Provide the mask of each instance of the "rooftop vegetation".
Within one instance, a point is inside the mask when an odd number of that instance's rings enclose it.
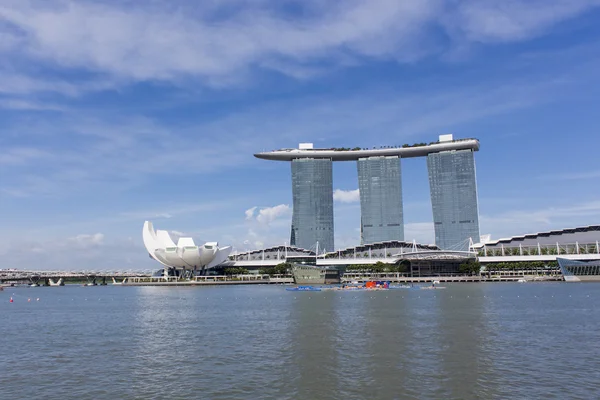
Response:
[[[351,148],[349,147],[335,147],[321,150],[344,151],[358,151],[365,150],[386,149],[407,148],[420,147],[438,144],[443,143],[438,141],[433,141],[428,143],[422,142],[411,144],[393,145],[375,146],[371,148],[365,147],[366,148],[356,147]],[[456,139],[450,142],[458,142],[472,140],[474,139],[466,138],[468,139]],[[313,150],[319,150],[318,148]]]

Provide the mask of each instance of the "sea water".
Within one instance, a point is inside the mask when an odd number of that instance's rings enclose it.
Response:
[[[516,399],[592,399],[600,397],[600,284],[536,283],[474,283],[470,284],[447,284],[446,290],[420,290],[289,292],[282,286],[260,285],[216,287],[128,287],[124,286],[9,288],[0,293],[0,399]]]

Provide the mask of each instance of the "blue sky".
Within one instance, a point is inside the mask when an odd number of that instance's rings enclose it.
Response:
[[[433,141],[441,134],[479,138],[482,148],[476,155],[481,233],[497,238],[539,231],[600,223],[598,147],[600,76],[600,1],[572,0],[453,0],[355,0],[341,1],[307,0],[136,1],[130,0],[0,0],[0,268],[145,269],[157,267],[147,256],[141,240],[141,226],[149,218],[157,228],[193,236],[197,242],[216,240],[242,250],[287,242],[291,217],[290,165],[253,158],[255,152],[314,142],[316,146],[374,146]],[[402,161],[406,240],[433,243],[433,229],[426,166],[424,159]],[[334,169],[336,247],[346,247],[359,243],[356,163],[336,163]]]

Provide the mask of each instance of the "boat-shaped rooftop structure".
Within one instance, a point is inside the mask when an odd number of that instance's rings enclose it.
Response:
[[[312,143],[301,143],[298,149],[290,148],[258,153],[254,154],[255,157],[262,159],[280,161],[291,161],[295,159],[305,158],[318,159],[330,159],[333,161],[355,161],[361,158],[386,156],[384,157],[395,156],[403,158],[423,157],[429,154],[455,150],[467,150],[478,151],[480,146],[479,141],[473,138],[468,139],[448,140],[441,140],[437,142],[428,143],[420,143],[413,145],[392,146],[380,148],[367,149],[357,148],[313,148]]]

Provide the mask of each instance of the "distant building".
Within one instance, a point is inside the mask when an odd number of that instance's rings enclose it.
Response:
[[[592,259],[600,259],[600,224],[580,227],[527,234],[483,242],[474,245],[474,249],[478,251],[480,256],[487,257],[528,256],[557,256],[565,258],[571,257],[579,260]]]
[[[389,157],[371,157],[358,159],[357,164],[361,211],[361,244],[367,244],[395,240],[404,241],[404,230],[402,200],[400,159],[396,156]]]
[[[315,249],[318,241],[318,252],[334,250],[332,161],[357,161],[361,206],[361,242],[365,244],[393,240],[404,240],[404,235],[400,159],[415,157],[427,157],[436,242],[441,249],[467,250],[470,241],[477,242],[479,237],[478,205],[475,173],[474,152],[479,150],[479,141],[475,139],[464,139],[454,140],[452,134],[440,135],[438,142],[386,147],[377,149],[345,148],[314,149],[312,143],[301,143],[298,149],[284,149],[254,154],[256,158],[292,162],[293,212],[290,244],[303,248]]]
[[[220,247],[217,242],[208,242],[199,246],[195,244],[192,238],[188,237],[180,237],[176,244],[172,239],[167,231],[161,230],[154,230],[153,224],[149,221],[145,221],[142,234],[145,247],[148,252],[150,257],[164,266],[164,270],[160,275],[166,277],[171,276],[184,277],[189,278],[193,276],[205,274],[211,269],[226,261],[232,249],[230,246]]]
[[[301,248],[309,249],[316,248],[318,242],[319,252],[334,250],[333,190],[332,183],[332,161],[328,159],[321,159],[302,158],[291,161],[292,176],[293,211],[290,244]]]
[[[435,243],[442,249],[462,250],[468,248],[470,239],[475,243],[480,239],[478,213],[478,203],[476,183],[474,155],[472,150],[453,150],[428,154],[427,160],[435,235]]]

